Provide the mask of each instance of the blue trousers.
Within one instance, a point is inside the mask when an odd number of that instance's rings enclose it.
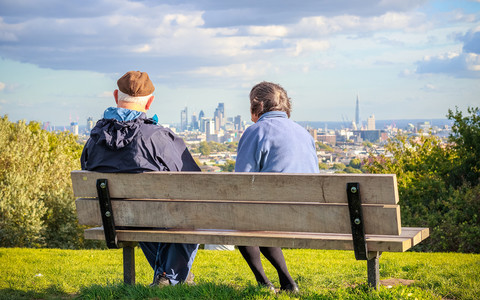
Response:
[[[140,242],[139,244],[147,260],[154,271],[154,279],[157,274],[165,272],[172,285],[185,281],[191,268],[198,249],[198,244],[165,243],[151,242]]]

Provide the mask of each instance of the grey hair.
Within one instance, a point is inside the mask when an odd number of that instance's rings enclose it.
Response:
[[[134,97],[124,93],[119,90],[118,91],[118,101],[127,102],[131,103],[146,104],[148,100],[153,94],[152,94],[145,96]]]
[[[258,84],[253,87],[250,93],[251,113],[256,115],[260,117],[262,115],[270,111],[281,111],[286,112],[288,117],[290,117],[291,107],[291,102],[288,96],[286,91],[278,84],[273,83],[264,81]]]

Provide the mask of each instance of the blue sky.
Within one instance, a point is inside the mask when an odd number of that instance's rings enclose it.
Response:
[[[264,80],[281,84],[288,92],[293,104],[292,119],[299,121],[340,121],[354,118],[355,98],[359,96],[362,120],[373,114],[380,120],[445,118],[448,109],[480,106],[480,0],[429,1],[425,0],[351,0],[258,1],[170,0],[165,1],[89,0],[81,1],[49,0],[0,0],[0,115],[7,114],[12,121],[23,119],[65,125],[72,121],[85,123],[87,117],[99,118],[106,107],[115,105],[112,95],[118,78],[129,70],[147,71],[156,87],[156,98],[149,115],[157,114],[161,123],[178,123],[181,109],[187,106],[190,114],[204,110],[207,117],[211,117],[218,102],[224,102],[227,116],[241,115],[249,121],[249,91],[254,84]]]

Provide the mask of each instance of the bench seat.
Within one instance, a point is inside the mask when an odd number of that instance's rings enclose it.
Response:
[[[297,232],[252,231],[216,230],[203,230],[199,229],[195,230],[169,229],[165,230],[143,229],[117,229],[116,231],[119,241],[139,241],[152,242],[161,241],[171,243],[186,243],[219,244],[295,248],[323,249],[330,250],[353,250],[352,234],[336,234]],[[428,237],[429,233],[428,228],[424,228],[402,227],[402,235],[366,235],[367,245],[369,251],[389,252],[403,252],[409,249]],[[103,227],[97,227],[85,230],[85,239],[101,240],[105,238]]]

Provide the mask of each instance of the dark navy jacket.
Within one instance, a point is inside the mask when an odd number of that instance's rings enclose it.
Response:
[[[150,171],[200,171],[182,139],[176,136],[170,129],[157,125],[155,121],[147,118],[144,112],[139,117],[129,121],[119,121],[115,119],[100,119],[92,130],[91,135],[84,148],[81,157],[81,167],[85,170],[104,172],[138,173]]]

